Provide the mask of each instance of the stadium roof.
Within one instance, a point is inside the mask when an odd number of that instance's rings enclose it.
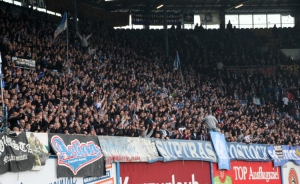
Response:
[[[291,12],[299,10],[300,4],[300,0],[166,0],[166,7],[168,11],[190,12],[209,11],[217,11],[222,10],[228,13],[247,13],[262,12],[266,13],[271,12]],[[109,11],[127,12],[135,10],[150,11],[160,11],[162,10],[157,10],[157,6],[163,4],[164,0],[78,0],[79,3],[83,3],[91,6]],[[244,5],[236,9],[235,7],[242,4]]]

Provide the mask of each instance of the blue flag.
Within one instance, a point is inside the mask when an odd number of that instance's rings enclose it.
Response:
[[[62,32],[67,28],[67,13],[65,12],[60,23],[56,29],[54,34],[54,38],[55,38]]]
[[[178,51],[176,51],[176,54],[174,62],[174,70],[178,70],[179,66],[180,59],[179,58]]]
[[[218,159],[218,169],[221,170],[221,169],[230,170],[230,157],[229,155],[227,146],[224,135],[218,132],[212,132],[211,130],[210,134],[211,138],[215,151],[216,154]]]
[[[1,66],[0,71],[0,78],[1,82],[0,80],[0,86],[1,88],[5,88],[5,86],[4,82],[2,78],[2,57],[0,52],[0,62]]]

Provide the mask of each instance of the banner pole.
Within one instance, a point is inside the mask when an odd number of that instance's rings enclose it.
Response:
[[[184,83],[182,71],[180,60],[179,61],[178,60],[179,64],[181,79],[182,88],[184,91]]]
[[[214,163],[210,162],[210,169],[212,170],[210,170],[211,184],[214,184],[214,175],[213,168],[213,164]]]

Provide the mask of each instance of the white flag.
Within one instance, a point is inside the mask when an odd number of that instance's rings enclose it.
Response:
[[[62,32],[67,28],[67,13],[65,12],[60,23],[56,29],[54,34],[54,38],[55,38]]]

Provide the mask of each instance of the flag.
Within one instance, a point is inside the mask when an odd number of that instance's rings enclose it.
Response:
[[[3,88],[4,88],[4,83],[2,77],[2,57],[0,52],[0,67],[1,65],[0,72],[0,81],[1,79],[0,83],[0,87]]]
[[[55,38],[62,32],[67,28],[67,13],[65,12],[60,23],[57,27],[54,34],[54,38]]]
[[[180,60],[179,58],[178,51],[176,51],[176,54],[174,62],[174,70],[177,70],[179,68],[179,64]]]

